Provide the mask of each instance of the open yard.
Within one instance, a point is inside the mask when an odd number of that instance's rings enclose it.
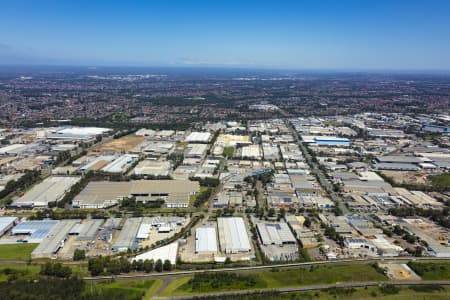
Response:
[[[101,152],[115,152],[117,153],[128,152],[144,141],[145,141],[145,137],[133,135],[129,135],[116,139],[114,139],[101,145],[97,148],[96,147],[96,151]]]
[[[37,244],[22,243],[19,243],[15,244],[8,244],[0,245],[0,260],[27,260],[31,258],[31,252],[39,245]]]

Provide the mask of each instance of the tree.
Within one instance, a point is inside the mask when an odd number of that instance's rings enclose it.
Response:
[[[154,267],[155,271],[160,272],[162,272],[163,268],[163,264],[161,260],[162,259],[158,259],[155,264]]]
[[[84,260],[86,258],[85,251],[86,250],[79,249],[75,249],[73,257],[74,262],[75,261]]]
[[[171,260],[166,259],[164,262],[163,266],[163,270],[168,271],[172,270],[172,265],[170,261]]]
[[[104,272],[104,265],[102,257],[97,257],[99,258],[93,258],[89,259],[88,264],[88,269],[92,276],[97,276]]]
[[[149,273],[153,271],[154,267],[154,262],[155,261],[146,259],[143,263],[143,268],[144,272]]]

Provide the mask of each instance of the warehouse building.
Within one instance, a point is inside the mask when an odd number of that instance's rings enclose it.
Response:
[[[227,254],[233,254],[243,252],[250,252],[251,248],[249,238],[246,227],[242,218],[238,217],[232,217],[228,218],[217,218],[218,225],[219,237],[219,241],[220,247],[223,252]]]
[[[46,207],[51,202],[57,202],[61,200],[64,196],[71,188],[75,184],[80,181],[81,177],[65,176],[60,177],[58,176],[50,176],[40,183],[36,185],[29,191],[24,195],[18,199],[13,202],[12,206],[21,207]]]
[[[192,132],[186,137],[185,141],[189,143],[208,143],[210,140],[212,136],[211,133],[207,132]]]
[[[218,253],[217,252],[218,248],[217,247],[217,238],[216,231],[215,227],[211,226],[201,226],[196,229],[195,240],[195,253],[202,254]]]
[[[118,182],[109,182],[105,181],[97,182],[90,182],[87,186],[73,201],[73,206],[79,208],[105,208],[116,204],[126,197],[135,197],[137,201],[148,202],[160,200],[164,200],[166,207],[175,208],[188,208],[190,196],[199,192],[200,187],[198,182],[186,180],[136,180],[138,181]]]
[[[286,223],[257,223],[256,226],[258,234],[263,245],[276,245],[281,246],[289,244],[296,244],[296,239]]]
[[[29,243],[40,243],[50,232],[59,222],[55,220],[40,220],[38,221],[28,221],[22,222],[12,229],[11,235],[18,236],[26,236],[25,240]]]
[[[104,167],[102,169],[103,172],[124,174],[133,164],[137,160],[139,156],[138,155],[130,154],[124,154],[113,161]]]
[[[112,252],[119,252],[126,251],[129,249],[134,250],[139,247],[138,242],[136,238],[138,233],[138,231],[142,222],[142,218],[130,218],[126,220],[126,222],[121,230],[119,235],[112,247]]]
[[[90,220],[86,220],[78,226],[79,230],[77,235],[77,240],[86,240],[90,241],[95,239],[97,236],[101,226],[103,225],[104,221],[103,219],[94,219]]]
[[[208,145],[206,144],[188,144],[185,149],[184,153],[184,157],[187,158],[204,158],[206,155],[208,149]]]
[[[2,216],[1,218],[0,216],[0,237],[3,236],[3,235],[17,224],[19,220],[17,217],[6,217]]]
[[[61,220],[55,225],[49,233],[42,241],[37,248],[35,248],[31,254],[32,258],[43,258],[54,257],[60,248],[62,248],[70,232],[75,225],[81,221],[79,220]]]
[[[167,161],[158,161],[148,160],[149,159],[142,161],[135,167],[134,172],[136,175],[140,175],[155,176],[155,177],[162,176],[167,176],[170,174],[171,166],[171,162]]]
[[[163,263],[166,259],[170,261],[172,265],[175,265],[178,252],[178,242],[174,242],[170,244],[159,248],[157,248],[149,251],[138,255],[134,258],[133,257],[132,261],[144,260],[142,261],[149,260],[153,260],[155,263],[159,258]]]

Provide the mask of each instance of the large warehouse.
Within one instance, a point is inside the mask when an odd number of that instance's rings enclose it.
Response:
[[[211,226],[202,226],[196,229],[195,240],[195,253],[204,254],[212,253],[216,253],[218,249],[217,246],[217,238],[216,231],[215,227]]]
[[[238,217],[232,217],[228,218],[217,218],[218,226],[220,247],[222,251],[227,254],[231,254],[243,252],[250,252],[251,248],[249,238],[246,227],[242,218]]]
[[[296,239],[286,223],[257,223],[256,225],[257,231],[263,245],[278,245],[280,246],[288,244],[296,244]]]
[[[54,226],[47,236],[44,238],[37,248],[35,248],[31,254],[32,258],[40,258],[53,257],[64,244],[70,232],[74,226],[80,222],[80,220],[60,220],[56,226]]]
[[[11,235],[24,235],[28,236],[24,239],[29,243],[40,243],[59,222],[56,220],[40,220],[38,221],[27,221],[20,223],[15,227],[11,230]]]
[[[131,218],[127,219],[117,239],[112,247],[112,251],[117,252],[127,251],[129,249],[134,250],[138,248],[138,243],[136,238],[141,224],[143,219],[139,217],[140,218]]]
[[[18,223],[19,219],[16,217],[8,217],[2,216],[4,217],[0,217],[0,237],[2,236],[16,224]]]
[[[80,180],[80,177],[70,176],[52,176],[47,178],[43,181],[35,186],[23,196],[13,202],[12,206],[23,207],[44,207],[48,206],[48,203],[60,201],[64,196],[71,188],[75,184]]]
[[[184,180],[136,180],[138,181],[118,182],[108,182],[104,181],[96,182],[90,182],[87,186],[73,201],[73,206],[80,208],[103,208],[117,204],[118,201],[126,197],[135,197],[137,201],[147,202],[161,199],[165,201],[166,206],[172,208],[185,208],[189,206],[189,199],[191,195],[195,195],[200,189],[199,183],[194,181]]]

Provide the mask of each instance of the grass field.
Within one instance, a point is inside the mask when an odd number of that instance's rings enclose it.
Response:
[[[446,261],[439,262],[410,262],[408,265],[420,276],[425,280],[450,280],[450,262]]]
[[[445,173],[443,174],[427,176],[429,177],[427,179],[431,182],[432,186],[438,189],[450,190],[450,173]]]
[[[251,276],[254,282],[253,285],[246,285],[244,281],[239,279],[226,284],[220,284],[209,282],[204,282],[200,285],[196,287],[191,283],[192,276],[178,278],[171,282],[163,292],[161,296],[173,296],[199,294],[203,293],[238,290],[253,289],[264,289],[301,286],[313,284],[324,284],[344,282],[384,281],[388,281],[387,277],[379,273],[370,265],[356,264],[357,265],[342,266],[303,268],[298,268],[280,271],[246,272],[244,276]]]
[[[150,292],[156,293],[157,289],[154,292],[155,286],[156,284],[156,288],[162,284],[162,280],[126,280],[124,281],[116,281],[108,283],[88,283],[86,288],[89,289],[91,288],[96,290],[105,295],[116,294],[121,294],[124,299],[142,299],[148,295],[148,299],[154,294],[147,294]]]
[[[12,244],[0,245],[0,260],[27,260],[31,258],[31,252],[39,245],[37,244],[22,243],[18,243],[16,244]]]
[[[41,269],[39,265],[30,265],[22,264],[24,265],[10,264],[0,264],[0,282],[8,281],[7,280],[9,275],[7,274],[7,270],[14,270],[14,272],[18,272],[26,278],[30,276],[33,276],[39,273]]]
[[[384,294],[382,290],[378,287],[369,287],[367,289],[363,288],[360,288],[348,290],[336,290],[313,292],[305,292],[293,293],[278,295],[277,298],[296,300],[300,300],[313,299],[317,300],[336,299],[356,300],[371,299],[394,300],[428,299],[439,300],[449,299],[450,287],[443,287],[427,291],[426,289],[420,290],[414,290],[410,287],[399,287],[397,293],[393,294]]]

